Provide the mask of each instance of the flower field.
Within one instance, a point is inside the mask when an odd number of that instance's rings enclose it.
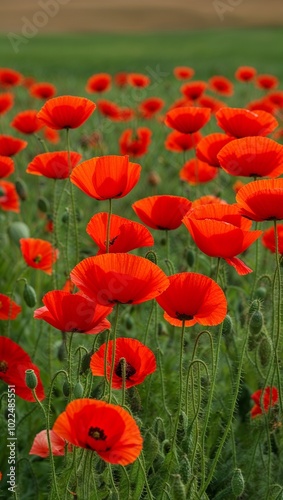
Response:
[[[115,62],[113,72],[108,68],[61,78],[56,63],[45,74],[16,64],[0,68],[0,392],[1,415],[0,498],[69,500],[208,499],[283,499],[282,263],[283,245],[283,99],[282,74],[267,70],[265,65],[237,64],[227,72],[198,68],[184,60],[182,64],[128,68]]]

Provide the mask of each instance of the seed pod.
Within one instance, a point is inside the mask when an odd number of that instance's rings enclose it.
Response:
[[[33,369],[27,369],[25,372],[25,382],[27,387],[33,390],[34,388],[35,390],[38,384],[38,380],[36,375]]]
[[[8,227],[7,231],[9,236],[12,241],[18,245],[19,245],[19,240],[22,238],[29,238],[30,236],[30,231],[28,226],[24,223],[19,221],[16,221],[11,223]]]
[[[251,335],[255,335],[259,334],[262,329],[263,325],[263,317],[262,313],[258,310],[252,313],[249,323],[249,331]]]
[[[81,398],[82,398],[84,390],[83,385],[79,382],[77,382],[74,387],[74,396],[76,399]]]
[[[48,200],[44,197],[40,197],[39,199],[38,197],[37,206],[38,208],[41,212],[46,213],[50,211],[50,204]]]
[[[261,340],[258,347],[258,356],[262,367],[266,367],[271,359],[273,350],[273,348],[271,338],[264,334],[261,338]]]
[[[24,201],[27,199],[28,195],[28,190],[25,182],[21,179],[17,179],[15,182],[15,185],[16,191],[22,201]]]
[[[175,500],[186,500],[186,490],[184,485],[179,474],[176,474],[172,477],[174,477],[172,489],[172,498]]]
[[[26,283],[25,284],[23,293],[23,297],[27,306],[31,308],[35,307],[37,299],[35,290],[34,289],[32,286]]]
[[[190,248],[187,252],[186,258],[188,266],[191,267],[193,267],[195,261],[195,257],[194,253]]]
[[[242,469],[236,468],[233,473],[232,479],[231,482],[231,486],[233,494],[237,497],[240,497],[243,493],[245,488],[245,484],[244,479],[241,470]]]

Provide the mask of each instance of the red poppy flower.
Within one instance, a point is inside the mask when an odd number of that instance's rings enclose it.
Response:
[[[8,68],[0,68],[0,87],[8,88],[11,87],[19,85],[22,81],[23,77],[20,73],[12,69]]]
[[[98,99],[97,102],[97,108],[101,114],[113,120],[118,120],[120,116],[120,111],[119,106],[115,103],[105,99]]]
[[[232,187],[233,191],[236,193],[245,185],[242,181],[239,180],[235,182]]]
[[[189,107],[194,105],[194,101],[191,100],[186,98],[187,97],[182,97],[173,102],[169,109],[169,111],[176,108],[183,107]]]
[[[80,126],[88,119],[95,109],[97,107],[93,102],[86,98],[73,96],[59,96],[61,97],[56,97],[49,100],[43,105],[37,116],[44,124],[53,129],[58,130],[71,128],[72,129]]]
[[[20,306],[9,297],[3,294],[0,294],[0,320],[11,320],[16,319],[16,318],[22,310]]]
[[[236,138],[240,138],[248,136],[266,136],[274,130],[278,126],[278,122],[271,114],[261,110],[255,111],[251,111],[239,108],[223,108],[216,113],[217,123],[227,134],[235,137]]]
[[[197,199],[192,202],[191,209],[196,207],[196,206],[209,204],[213,203],[217,203],[226,204],[228,203],[224,200],[220,198],[213,195],[206,195]]]
[[[206,89],[208,85],[206,82],[202,81],[191,81],[193,82],[186,83],[182,85],[180,91],[181,89],[182,94],[188,99],[195,101],[196,100],[203,94]]]
[[[65,411],[58,417],[54,424],[53,429],[58,435],[73,445],[94,451],[105,461],[115,464],[126,465],[132,463],[139,455],[142,449],[142,438],[138,427],[132,416],[125,410],[121,407],[101,401],[92,399],[83,398],[77,399],[68,404]]]
[[[259,136],[260,137],[255,136],[234,140],[228,144],[219,152],[218,157],[221,166],[228,174],[249,177],[277,177],[283,173],[283,146],[276,142],[268,138]]]
[[[214,133],[208,135],[201,140],[197,145],[196,152],[197,157],[204,162],[205,162],[214,167],[220,167],[219,160],[217,156],[220,150],[227,144],[233,140],[230,136],[220,133]]]
[[[11,158],[3,156],[0,156],[0,179],[5,178],[9,176],[15,171],[14,162]]]
[[[165,104],[164,100],[158,97],[149,97],[141,102],[139,106],[139,110],[143,118],[149,119],[151,118],[163,108]]]
[[[32,363],[30,356],[16,343],[7,337],[0,336],[0,379],[7,384],[15,387],[15,394],[27,401],[34,402],[35,400],[31,390],[26,386],[25,377],[25,371],[29,369],[33,369],[38,380],[38,384],[36,388],[36,394],[39,400],[43,400],[45,398],[43,386],[40,377],[40,373],[38,367]]]
[[[255,418],[258,415],[268,412],[269,409],[277,404],[279,397],[278,391],[276,387],[271,387],[269,386],[264,389],[264,394],[262,389],[258,390],[251,395],[251,397],[255,403],[255,404],[251,410],[251,418]],[[263,392],[263,397],[262,395]]]
[[[197,132],[193,134],[185,134],[181,133],[174,129],[167,137],[165,143],[165,149],[176,152],[182,152],[187,151],[196,147],[202,137],[201,133]]]
[[[180,179],[187,182],[191,185],[197,185],[202,183],[206,183],[213,180],[219,174],[218,169],[210,165],[209,164],[198,159],[192,159],[187,161],[180,171],[179,174]]]
[[[31,174],[44,176],[49,178],[58,179],[63,179],[68,178],[73,168],[75,168],[80,161],[82,157],[79,153],[75,152],[70,152],[70,158],[67,151],[59,151],[61,152],[44,153],[36,156],[29,164],[27,168],[26,172]]]
[[[134,110],[128,107],[121,107],[119,111],[119,121],[123,121],[124,122],[132,120],[134,118],[135,114]]]
[[[255,221],[274,220],[283,220],[283,178],[277,179],[263,179],[248,183],[239,190],[236,196],[236,200],[239,207],[241,215],[247,218]]]
[[[10,182],[2,180],[2,182],[0,179],[0,207],[5,211],[12,211],[18,213],[20,212],[20,200],[18,195],[14,184]]]
[[[43,320],[50,324],[55,328],[63,332],[73,332],[89,334],[96,334],[101,332],[106,329],[110,329],[111,325],[109,321],[105,319],[107,315],[111,313],[112,308],[103,306],[95,303],[86,297],[79,293],[74,294],[58,290],[53,290],[44,295],[43,300],[44,306],[34,311],[34,318]]]
[[[206,108],[209,108],[211,111],[211,113],[215,114],[219,109],[227,107],[227,104],[211,96],[206,95],[202,95],[197,101],[198,106]]]
[[[275,253],[276,249],[275,234],[275,232],[273,225],[272,227],[264,231],[262,238],[262,244],[267,248],[273,253]],[[283,225],[281,224],[277,224],[276,227],[277,234],[278,240],[278,250],[281,255],[283,254]]]
[[[257,71],[254,67],[248,66],[239,66],[235,73],[235,77],[238,81],[245,82],[249,82],[253,80],[257,72]]]
[[[28,89],[35,83],[36,83],[36,79],[35,78],[31,76],[26,76],[28,77],[23,77],[22,84],[22,86]]]
[[[197,323],[206,326],[211,326],[220,324],[225,318],[227,311],[227,302],[224,293],[218,284],[211,279],[201,274],[185,272],[169,276],[170,285],[156,300],[165,312],[164,319],[173,325],[180,327],[184,321],[186,326],[191,326]]]
[[[278,90],[278,91],[268,93],[263,100],[268,103],[272,106],[279,109],[283,108],[283,91]]]
[[[72,182],[85,193],[89,196],[99,200],[103,200],[115,198],[121,198],[125,196],[132,190],[139,180],[141,170],[141,166],[135,163],[129,162],[128,156],[121,156],[109,155],[111,156],[96,157],[83,162],[74,169],[70,177]]]
[[[270,103],[266,97],[265,98],[254,100],[249,102],[246,107],[248,110],[257,112],[259,110],[264,111],[269,113],[274,114],[276,109],[274,105],[275,104]]]
[[[133,304],[138,304],[154,298],[164,291],[168,285],[168,281],[167,277],[161,269],[146,258],[136,256],[131,254],[121,253],[113,254],[109,253],[94,257],[90,257],[82,261],[71,271],[70,276],[72,280],[83,293],[99,303],[108,306],[116,303]]]
[[[209,82],[208,80],[210,90],[211,90],[217,93],[229,97],[227,96],[232,96],[234,92],[234,88],[232,82],[227,78],[223,76],[213,76],[213,77],[209,79]]]
[[[135,202],[132,207],[138,217],[148,226],[154,229],[163,230],[173,230],[181,226],[183,216],[191,209],[191,201],[183,197],[168,195],[158,195],[141,199]]]
[[[112,382],[112,387],[115,389],[122,389],[123,385],[123,372],[121,358],[124,358],[126,363],[126,369],[125,386],[127,389],[134,386],[142,383],[148,375],[152,374],[156,369],[156,361],[154,353],[146,346],[136,339],[128,338],[118,338],[116,341],[114,367]],[[113,341],[109,341],[108,345],[104,344],[92,355],[90,363],[90,370],[94,376],[100,376],[104,377],[106,372],[107,379],[110,380],[112,360]],[[107,350],[107,359],[106,356],[106,348]],[[105,360],[106,362],[106,370],[105,367]]]
[[[31,448],[29,452],[30,455],[36,455],[46,459],[49,455],[49,448],[47,434],[47,430],[45,429],[38,433],[35,437]],[[49,435],[51,447],[52,454],[55,456],[65,456],[65,448],[66,444],[65,440],[56,434],[53,430],[49,430]]]
[[[170,111],[166,114],[165,124],[170,127],[182,133],[194,133],[198,131],[209,121],[211,112],[209,108],[191,107],[179,107],[181,108],[176,108]]]
[[[57,259],[59,255],[58,250],[55,250],[49,242],[41,239],[29,238],[21,238],[20,243],[22,255],[27,265],[33,268],[41,270],[47,274],[52,274],[52,265]]]
[[[134,157],[138,157],[142,156],[147,153],[151,140],[152,133],[150,129],[145,127],[141,127],[134,131],[131,129],[126,129],[121,135],[119,141],[120,150],[120,154],[124,155],[128,155]]]
[[[16,138],[13,137],[9,135],[0,135],[0,155],[3,156],[9,156],[7,157],[13,156],[18,153],[22,150],[26,148],[28,143],[26,141]]]
[[[93,75],[87,80],[86,89],[89,93],[101,93],[109,90],[111,86],[111,77],[109,74],[105,73],[99,73],[94,75]]]
[[[37,118],[37,111],[35,110],[26,110],[22,112],[21,112],[16,115],[10,125],[18,131],[25,134],[32,134],[38,132],[43,126],[42,122]]]
[[[195,71],[193,68],[186,66],[177,66],[179,67],[175,67],[173,71],[175,77],[179,80],[185,80],[189,79],[193,77],[195,73]]]
[[[0,115],[2,115],[9,111],[13,106],[14,104],[14,97],[12,93],[8,92],[4,93],[1,93],[0,96]]]
[[[148,229],[141,224],[113,214],[111,214],[109,252],[112,253],[117,253],[128,252],[134,249],[154,245],[154,240]],[[106,253],[106,235],[107,229],[108,213],[102,212],[93,216],[87,226],[86,231],[95,242],[99,248],[98,254]]]
[[[143,74],[137,73],[129,73],[128,76],[128,82],[131,86],[141,88],[147,87],[150,83],[150,78],[147,76]]]
[[[30,95],[38,99],[44,99],[44,100],[52,98],[55,96],[57,91],[55,86],[53,84],[46,82],[38,82],[30,86],[29,91]]]
[[[50,127],[44,126],[43,131],[43,135],[45,139],[49,142],[53,144],[57,144],[60,140],[60,137],[58,132]]]
[[[258,75],[255,82],[256,82],[256,86],[264,90],[270,90],[276,88],[279,84],[279,79],[273,75],[265,74],[261,74],[263,75]]]
[[[190,210],[182,221],[189,231],[193,239],[200,250],[207,255],[220,258],[224,258],[228,264],[233,266],[239,274],[244,275],[253,271],[240,260],[235,256],[245,251],[262,233],[262,231],[249,231],[252,223],[240,215],[237,207],[226,204],[217,203],[202,205]]]
[[[122,88],[126,86],[127,86],[128,82],[128,73],[124,72],[118,72],[114,77],[114,82],[116,86]]]

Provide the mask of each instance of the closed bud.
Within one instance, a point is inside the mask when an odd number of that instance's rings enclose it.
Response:
[[[233,473],[231,482],[231,486],[233,494],[237,497],[240,497],[243,493],[245,488],[245,484],[244,479],[241,470],[242,469],[236,468]]]
[[[148,251],[145,255],[145,259],[146,258],[150,261],[155,264],[157,264],[157,257],[156,253],[152,251]]]
[[[70,384],[68,380],[65,380],[64,385],[63,383],[63,388],[62,388],[64,396],[67,397],[70,395]]]
[[[189,267],[193,267],[195,261],[195,257],[194,253],[190,248],[187,252],[186,257],[187,263]]]
[[[254,300],[251,304],[249,308],[249,316],[250,316],[255,312],[260,310],[261,303],[260,300],[256,299],[257,300]]]
[[[249,331],[251,335],[256,335],[260,333],[262,329],[263,325],[263,317],[262,313],[258,310],[254,312],[253,312],[250,318],[249,325]]]
[[[57,355],[60,362],[65,361],[67,354],[66,347],[64,342],[61,342],[60,346],[59,346]]]
[[[131,316],[132,315],[127,314],[125,317],[125,325],[128,330],[131,330],[133,328],[134,322]]]
[[[74,387],[74,397],[77,399],[82,398],[83,396],[84,389],[82,384],[79,382],[77,382]]]
[[[41,212],[46,213],[50,211],[50,204],[48,200],[44,197],[40,197],[39,199],[38,197],[37,206],[38,208]]]
[[[171,444],[169,440],[167,439],[165,439],[162,444],[162,449],[164,454],[166,455],[170,452],[171,448]]]
[[[33,390],[36,389],[36,388],[38,384],[38,380],[36,375],[33,369],[27,369],[25,372],[25,381],[26,385],[28,388]]]
[[[267,295],[267,291],[266,287],[262,286],[258,288],[255,292],[255,294],[256,298],[261,300],[265,299]]]
[[[90,367],[90,363],[91,357],[93,354],[93,350],[92,350],[88,352],[83,356],[81,363],[81,366],[80,375],[84,374],[89,368]]]
[[[182,479],[185,484],[187,484],[191,477],[192,472],[191,467],[190,461],[186,455],[185,454],[180,463],[180,474]]]
[[[23,297],[27,306],[31,308],[35,307],[37,299],[36,297],[36,293],[33,287],[30,285],[26,283],[25,284],[23,293]]]
[[[186,500],[187,496],[186,495],[186,490],[181,478],[181,477],[179,474],[175,474],[173,477],[172,496],[173,499],[176,500]]]
[[[262,335],[258,348],[258,356],[261,364],[263,368],[266,367],[271,359],[273,350],[272,342],[270,338],[266,335]]]
[[[24,201],[26,200],[28,196],[28,192],[26,184],[22,179],[17,179],[15,182],[15,186],[17,193],[22,201]]]
[[[224,320],[223,325],[222,333],[224,336],[228,336],[232,333],[233,327],[233,325],[232,318],[227,314]]]
[[[67,223],[69,219],[69,211],[66,209],[63,214],[61,219],[63,223]]]
[[[30,236],[30,231],[28,226],[24,223],[20,221],[16,221],[11,223],[8,227],[7,231],[9,236],[12,241],[18,245],[19,245],[19,240],[22,238],[29,238]]]

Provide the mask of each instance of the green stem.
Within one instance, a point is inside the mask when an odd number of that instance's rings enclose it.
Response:
[[[116,306],[116,313],[115,318],[113,331],[112,348],[112,353],[111,364],[109,382],[109,394],[108,403],[111,403],[112,393],[112,385],[114,370],[115,365],[116,345],[116,339],[118,327],[119,309],[119,303],[117,303]]]
[[[74,231],[75,243],[75,263],[79,263],[79,240],[78,229],[77,218],[75,202],[74,186],[72,182],[69,179],[70,186],[71,206],[71,210],[73,218]],[[66,129],[67,140],[68,162],[69,172],[71,172],[71,158],[70,141],[69,128]]]
[[[109,202],[109,208],[107,221],[106,236],[106,253],[109,253],[110,243],[110,235],[111,225],[112,207],[112,200],[110,197]]]

